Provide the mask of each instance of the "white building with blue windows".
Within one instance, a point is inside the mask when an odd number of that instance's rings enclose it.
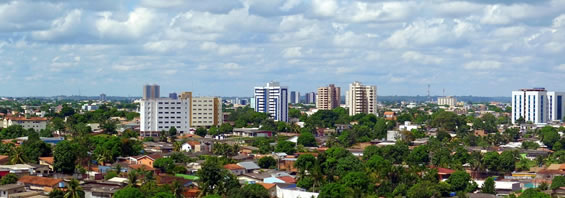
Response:
[[[288,87],[284,86],[280,86],[280,82],[270,82],[264,87],[254,87],[254,108],[256,112],[260,112],[269,114],[275,121],[279,121],[288,122]]]
[[[525,122],[529,121],[535,124],[539,124],[548,123],[554,121],[561,121],[565,115],[565,105],[564,107],[565,92],[560,92],[548,91],[543,88],[534,88],[532,89],[521,89],[517,91],[512,91],[512,123],[515,124],[517,119],[523,118]]]

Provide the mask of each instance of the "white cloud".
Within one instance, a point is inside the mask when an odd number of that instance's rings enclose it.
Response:
[[[283,57],[288,58],[294,58],[301,57],[303,56],[301,51],[302,49],[302,47],[290,47],[292,48],[287,48],[282,51],[282,53]]]
[[[408,51],[403,54],[402,53],[402,58],[406,61],[418,63],[423,64],[438,64],[442,63],[443,60],[434,56],[427,55],[414,51]]]
[[[121,20],[114,18],[112,12],[105,12],[101,14],[100,19],[96,20],[95,26],[98,32],[100,37],[104,38],[108,37],[110,38],[129,39],[133,39],[142,37],[146,33],[156,30],[157,16],[155,12],[149,9],[145,8],[136,8],[133,12],[129,13],[129,14],[126,20]]]
[[[465,64],[464,63],[464,68],[468,70],[486,70],[499,69],[502,65],[502,63],[498,61],[488,60],[484,60],[486,61],[472,61]]]
[[[565,72],[565,64],[561,64],[559,65],[554,67],[555,70],[559,70],[560,71]]]
[[[47,30],[37,31],[33,32],[32,35],[35,39],[44,40],[50,40],[61,37],[66,36],[77,30],[77,26],[81,24],[82,11],[78,10],[73,10],[65,16],[61,18],[54,20],[51,25],[51,28]]]
[[[313,12],[318,15],[321,16],[328,17],[334,15],[336,11],[338,8],[338,3],[334,0],[312,0],[312,4]]]

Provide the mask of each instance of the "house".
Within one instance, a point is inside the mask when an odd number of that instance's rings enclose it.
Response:
[[[240,183],[254,184],[255,183],[264,182],[264,179],[267,178],[272,177],[272,175],[267,173],[245,173],[243,174],[238,176],[238,181],[239,179]]]
[[[386,140],[390,142],[395,142],[400,139],[402,138],[402,136],[399,131],[392,130],[388,130],[390,131],[387,131],[387,135]]]
[[[47,118],[39,117],[5,117],[3,120],[3,125],[2,123],[3,128],[8,128],[9,126],[16,125],[20,125],[25,129],[33,129],[38,132],[41,130],[46,128],[47,126],[48,119]]]
[[[234,175],[238,176],[244,174],[246,171],[247,170],[243,167],[237,164],[228,164],[224,165],[224,168],[228,170],[234,174]]]
[[[106,198],[113,197],[114,193],[124,187],[124,183],[103,182],[91,182],[80,185],[85,193],[85,198]]]
[[[419,125],[413,124],[409,121],[405,121],[403,125],[401,125],[398,127],[399,131],[411,131],[415,129],[418,129],[419,127]]]
[[[350,124],[337,124],[333,125],[336,127],[336,133],[341,134],[343,131],[352,129],[354,127]]]
[[[518,192],[518,191],[522,190],[522,189],[519,182],[501,181],[495,181],[495,187],[496,195],[499,196],[503,196],[508,195],[514,192]],[[484,181],[475,180],[475,181],[479,187],[480,189],[484,183]]]
[[[152,153],[168,153],[173,151],[173,147],[171,143],[159,142],[144,142],[143,145],[145,151]]]
[[[41,165],[45,165],[49,167],[51,171],[53,170],[54,158],[55,157],[40,157],[39,160],[39,164]]]
[[[158,169],[156,169],[145,164],[132,164],[128,165],[129,170],[127,171],[129,172],[137,170],[150,171],[156,173],[154,174],[159,174],[160,170]]]
[[[455,172],[455,170],[444,168],[439,167],[437,168],[436,168],[438,172],[440,182],[441,181],[445,179],[448,179],[451,174]]]
[[[272,132],[270,131],[260,130],[257,128],[234,128],[232,134],[232,135],[236,136],[245,137],[270,137],[272,136]]]
[[[276,188],[276,197],[286,198],[287,197],[292,197],[317,198],[319,194],[320,193],[308,192],[304,191],[296,189],[297,188],[282,188],[281,186],[277,185]]]
[[[320,137],[329,136],[336,133],[336,130],[335,129],[323,128],[317,128],[316,131],[316,136]]]
[[[44,196],[44,192],[36,191],[28,191],[24,192],[16,193],[10,195],[9,198],[43,198],[48,196]]]
[[[275,184],[271,184],[265,183],[259,182],[261,183],[256,183],[264,187],[269,193],[269,195],[271,198],[276,197],[276,186]]]
[[[276,177],[281,180],[285,183],[289,183],[296,184],[296,182],[297,182],[295,178],[291,176],[283,176],[279,177]]]
[[[257,170],[261,168],[255,163],[251,161],[247,161],[243,162],[240,162],[236,164],[242,167],[246,170],[247,173],[252,172],[255,170]]]
[[[384,111],[384,115],[383,113],[385,119],[388,120],[395,120],[397,119],[396,114],[395,112],[391,111],[386,111],[385,113]]]
[[[8,184],[0,186],[0,198],[7,198],[11,195],[16,193],[25,192],[25,187],[24,185],[16,184]]]
[[[282,170],[292,172],[297,172],[297,168],[294,165],[297,159],[296,157],[291,155],[292,156],[287,156],[283,158],[278,160],[278,166],[279,170]]]
[[[184,152],[200,152],[201,150],[200,145],[201,145],[199,141],[189,141],[187,142],[182,144],[181,148],[180,150]]]
[[[150,167],[154,167],[153,166],[154,161],[160,158],[162,158],[162,156],[158,154],[151,154],[153,155],[149,155],[135,156],[129,157],[129,164],[144,164]]]
[[[9,156],[5,155],[0,155],[0,165],[4,165],[9,163],[10,159]]]
[[[57,188],[61,188],[65,187],[65,183],[62,179],[58,179],[45,177],[33,176],[21,176],[18,181],[17,184],[23,185],[29,190],[34,190],[38,191],[51,192],[53,189]]]

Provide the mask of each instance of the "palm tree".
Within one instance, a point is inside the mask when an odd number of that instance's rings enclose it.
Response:
[[[24,164],[26,161],[23,151],[24,150],[20,147],[13,147],[11,148],[10,157],[10,163],[13,164]]]
[[[175,152],[179,152],[182,146],[183,142],[175,141],[173,144],[173,149]]]
[[[97,155],[96,159],[99,164],[104,165],[106,161],[107,162],[110,161],[112,158],[110,151],[106,149],[103,149],[101,153]]]
[[[67,190],[64,196],[64,198],[83,198],[85,197],[85,193],[79,183],[78,180],[74,179],[73,179],[69,182],[68,183]]]
[[[184,187],[177,181],[174,181],[172,185],[173,195],[177,198],[182,198],[183,196]]]
[[[128,180],[129,184],[128,185],[133,187],[134,186],[137,184],[138,175],[137,175],[136,171],[132,170],[128,175]]]

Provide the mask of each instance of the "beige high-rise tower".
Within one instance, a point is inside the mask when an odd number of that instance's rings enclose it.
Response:
[[[334,84],[330,84],[330,85],[326,87],[322,87],[318,88],[317,92],[316,105],[317,109],[322,110],[331,110],[335,108],[340,107],[339,106],[341,102],[341,96],[340,87],[336,87]]]
[[[364,85],[356,81],[349,85],[349,90],[346,95],[346,105],[348,106],[350,115],[355,115],[360,113],[373,114],[377,115],[377,90],[376,86],[372,86]]]
[[[192,125],[190,126],[195,128],[202,127],[208,128],[212,126],[218,126],[224,123],[223,122],[222,99],[218,97],[193,97],[192,92],[182,92],[179,97],[181,99],[190,101],[191,116],[189,118],[189,123]]]

